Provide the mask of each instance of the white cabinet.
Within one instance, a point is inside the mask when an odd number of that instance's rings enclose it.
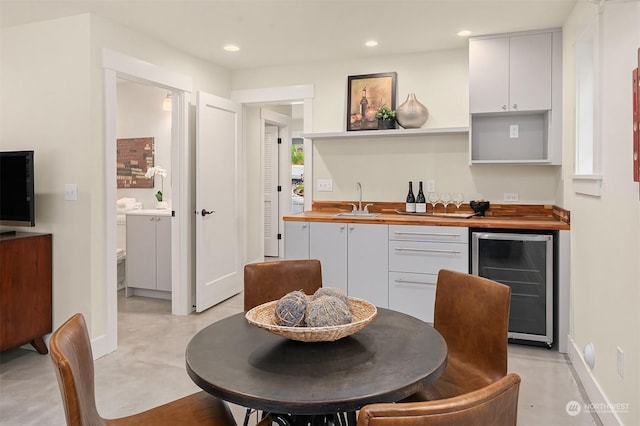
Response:
[[[310,258],[320,259],[322,266],[323,286],[330,286],[340,288],[350,296],[361,298],[369,301],[377,306],[388,307],[388,257],[387,253],[388,225],[320,222],[310,222]]]
[[[469,43],[469,79],[470,101],[469,107],[471,113],[484,113],[514,111],[536,111],[552,109],[552,32],[545,33],[517,35],[492,38],[471,39]]]
[[[285,243],[284,247],[286,259],[309,259],[309,222],[289,221],[285,221]]]
[[[309,251],[309,258],[313,259],[317,259],[321,262],[323,286],[327,286],[339,288],[348,294],[347,255],[347,223],[315,222],[310,223],[309,238],[310,242]]]
[[[385,308],[389,306],[388,291],[388,250],[385,244],[388,240],[388,225],[370,224],[348,224],[348,292],[350,296],[361,298],[369,301],[375,305]]]
[[[536,31],[475,37],[469,40],[469,58],[470,164],[531,164],[560,165],[562,157],[561,139],[562,107],[561,89],[562,69],[562,43],[560,30]]]
[[[433,322],[433,316],[437,276],[440,269],[448,269],[463,272],[468,272],[468,228],[463,227],[389,225],[389,308],[412,315],[427,322]]]
[[[126,273],[127,295],[135,293],[134,289],[142,289],[167,292],[171,292],[171,216],[165,215],[127,214],[126,224],[127,252]],[[143,295],[154,297],[154,293],[147,293]]]

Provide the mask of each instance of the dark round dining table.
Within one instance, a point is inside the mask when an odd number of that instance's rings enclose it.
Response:
[[[388,309],[378,308],[376,318],[361,331],[333,342],[303,342],[291,340],[273,334],[248,323],[243,313],[236,314],[211,324],[196,334],[186,347],[186,369],[192,380],[205,391],[228,402],[270,413],[286,413],[292,415],[325,415],[333,413],[352,413],[369,403],[398,401],[422,389],[437,379],[446,367],[447,346],[442,336],[430,325],[414,317]]]

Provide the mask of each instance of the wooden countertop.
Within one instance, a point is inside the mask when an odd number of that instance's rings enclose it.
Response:
[[[479,228],[488,228],[546,230],[570,230],[569,212],[560,209],[560,216],[556,215],[557,206],[541,206],[537,209],[530,206],[519,209],[510,204],[508,210],[510,215],[497,213],[503,210],[500,205],[490,207],[495,211],[489,210],[484,217],[457,218],[447,217],[398,214],[391,207],[398,203],[374,203],[374,208],[370,207],[371,211],[381,214],[371,217],[337,216],[340,211],[348,211],[351,206],[347,203],[343,203],[349,208],[335,208],[337,203],[331,203],[334,208],[330,209],[326,206],[314,204],[314,210],[292,215],[283,216],[283,221],[302,221],[348,223],[360,223],[385,224],[435,226],[455,226]],[[542,214],[538,211],[550,211],[554,213]],[[467,212],[461,208],[460,212]],[[380,207],[375,209],[376,204]]]

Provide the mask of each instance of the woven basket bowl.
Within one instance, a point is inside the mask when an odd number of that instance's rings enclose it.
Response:
[[[362,299],[349,297],[349,305],[352,315],[352,322],[344,325],[320,327],[294,327],[280,326],[275,323],[274,309],[277,301],[268,302],[255,307],[248,311],[245,316],[249,323],[270,332],[288,339],[306,342],[324,342],[337,340],[355,333],[361,330],[374,319],[377,313],[376,307],[372,304]]]

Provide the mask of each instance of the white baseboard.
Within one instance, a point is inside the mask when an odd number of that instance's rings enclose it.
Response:
[[[109,353],[107,346],[107,338],[106,334],[104,334],[92,340],[91,343],[92,351],[94,360],[103,357]]]
[[[582,407],[583,409],[588,408],[595,412],[598,417],[605,426],[612,425],[621,426],[624,424],[615,410],[607,409],[612,405],[586,363],[582,355],[582,351],[578,348],[572,338],[569,336],[568,355],[570,360],[580,381],[583,386],[591,404],[589,407]]]

